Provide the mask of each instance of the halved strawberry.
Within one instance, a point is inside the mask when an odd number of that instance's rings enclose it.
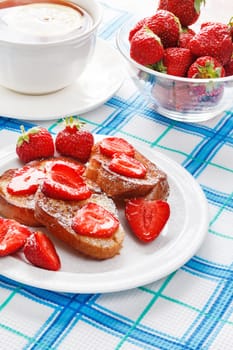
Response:
[[[39,185],[40,180],[44,177],[44,173],[43,171],[33,167],[27,165],[21,168],[20,168],[15,171],[14,175],[8,185],[7,188],[8,193],[12,194],[13,195],[30,195],[35,193]]]
[[[119,227],[119,220],[111,213],[107,210],[101,206],[93,202],[89,202],[79,210],[74,218],[72,223],[72,227],[78,234],[92,237],[101,238],[108,238],[112,236]]]
[[[61,265],[60,259],[53,243],[48,236],[43,233],[39,231],[35,231],[27,239],[23,251],[26,258],[29,262],[38,267],[46,269],[55,271],[60,269]]]
[[[1,257],[9,255],[14,253],[23,247],[27,238],[31,234],[30,230],[26,227],[20,224],[16,221],[12,219],[10,219],[0,218],[0,255]]]
[[[78,171],[70,166],[62,163],[54,163],[51,167],[50,171],[47,175],[42,184],[42,192],[46,195],[52,198],[58,199],[69,200],[82,200],[86,199],[90,197],[92,193],[91,191],[85,183]]]
[[[84,164],[77,162],[79,161],[74,161],[68,159],[70,158],[63,159],[55,158],[54,159],[48,160],[46,161],[45,166],[45,173],[49,173],[50,172],[52,167],[56,164],[59,164],[72,167],[79,175],[83,175],[83,172],[84,174],[86,168]]]
[[[108,138],[104,138],[100,143],[100,149],[101,153],[109,157],[111,157],[115,154],[121,154],[123,153],[129,156],[131,156],[133,157],[135,153],[134,147],[128,142],[124,139],[119,137],[106,137]]]
[[[148,201],[142,198],[132,199],[127,202],[125,209],[125,215],[132,230],[135,235],[141,240],[145,242],[153,241],[157,237],[158,237],[167,222],[170,215],[170,208],[169,204],[165,201],[159,200]]]
[[[109,169],[121,175],[134,178],[144,178],[146,174],[147,170],[145,166],[135,158],[127,156],[126,154],[115,154],[111,160],[109,164]]]

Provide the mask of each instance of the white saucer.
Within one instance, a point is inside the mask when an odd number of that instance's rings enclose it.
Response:
[[[75,115],[87,112],[94,109],[102,104],[112,97],[115,92],[119,89],[124,79],[123,62],[119,53],[102,39],[97,39],[96,47],[93,59],[79,79],[75,83],[64,89],[52,94],[36,96],[19,94],[0,86],[0,116],[11,117],[19,119],[36,120],[48,120],[57,119],[69,115]]]

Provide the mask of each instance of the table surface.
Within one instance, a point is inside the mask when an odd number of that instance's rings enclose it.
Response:
[[[186,169],[200,186],[208,202],[209,220],[208,232],[201,246],[185,264],[164,278],[129,290],[107,293],[70,293],[39,289],[7,278],[0,264],[0,350],[42,349],[47,350],[110,350],[114,349],[135,350],[139,349],[158,350],[233,350],[233,181],[233,107],[214,119],[197,124],[172,121],[156,113],[151,105],[145,102],[128,76],[121,87],[105,104],[80,116],[93,133],[122,136],[139,145],[168,157]],[[152,13],[156,7],[156,1],[148,0],[111,0],[101,3],[104,11],[103,21],[98,36],[114,46],[116,31],[134,12],[143,17]],[[19,134],[21,123],[27,128],[38,123],[56,134],[61,125],[60,120],[31,121],[0,117],[0,134],[1,158],[8,150],[10,145],[14,145]],[[206,0],[206,9],[199,21],[207,20],[217,13],[220,21],[227,21],[233,13],[233,4],[231,0]]]

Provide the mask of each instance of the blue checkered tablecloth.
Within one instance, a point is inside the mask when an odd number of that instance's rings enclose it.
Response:
[[[152,106],[140,95],[128,76],[119,91],[101,107],[80,116],[92,133],[123,136],[144,146],[156,149],[181,164],[199,183],[208,201],[210,215],[208,232],[205,240],[194,256],[179,269],[163,279],[147,285],[121,292],[102,294],[87,294],[61,293],[39,289],[16,282],[5,277],[3,273],[0,277],[0,350],[137,350],[141,349],[154,350],[233,350],[233,98],[232,109],[213,119],[199,124],[178,122],[174,121],[155,113]],[[116,30],[132,15],[124,10],[113,7],[104,3],[104,19],[99,31],[99,36],[114,46]],[[19,134],[21,124],[28,128],[37,123],[0,117],[0,146],[1,152],[10,144],[14,144]],[[55,134],[60,124],[60,119],[40,122]]]

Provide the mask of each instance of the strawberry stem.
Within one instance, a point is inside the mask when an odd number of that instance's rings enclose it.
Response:
[[[74,127],[78,129],[81,129],[85,124],[85,122],[79,120],[79,117],[74,118],[73,116],[69,116],[65,118],[65,126],[68,127],[72,127],[70,128]]]
[[[17,146],[21,146],[22,145],[24,141],[28,143],[29,141],[29,136],[24,127],[24,125],[22,125],[20,126],[21,134],[18,139],[17,142]]]
[[[35,134],[40,132],[38,131],[40,131],[38,127],[33,127],[27,131],[25,129],[23,125],[21,125],[20,128],[21,132],[21,136],[19,136],[17,143],[18,146],[20,146],[24,141],[28,143],[29,143],[30,139],[30,134]]]
[[[230,19],[228,24],[230,28],[233,28],[233,15]]]
[[[194,7],[197,13],[199,14],[200,13],[200,9],[203,2],[203,5],[205,5],[205,0],[195,0],[194,3]]]

